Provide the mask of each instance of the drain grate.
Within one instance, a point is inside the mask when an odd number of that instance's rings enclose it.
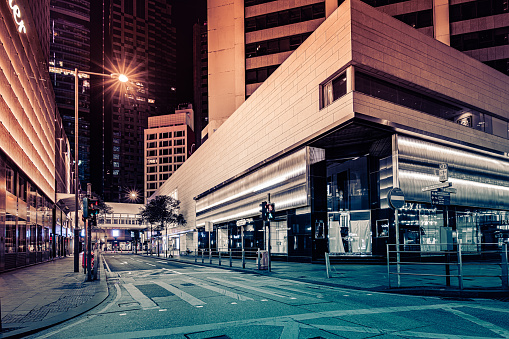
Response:
[[[225,335],[219,335],[221,336],[217,336],[206,338],[203,339],[231,339],[231,338]]]
[[[184,286],[195,286],[195,284],[191,283],[182,283],[179,285]]]

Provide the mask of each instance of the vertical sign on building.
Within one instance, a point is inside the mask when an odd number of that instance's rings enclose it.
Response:
[[[448,181],[448,165],[445,163],[440,163],[439,166],[439,180],[440,182],[444,182]]]

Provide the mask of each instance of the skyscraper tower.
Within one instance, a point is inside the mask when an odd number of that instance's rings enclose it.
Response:
[[[75,113],[74,109],[74,69],[77,68],[82,71],[90,71],[90,2],[86,0],[82,1],[72,0],[65,1],[59,0],[51,0],[49,23],[50,30],[49,34],[44,35],[45,39],[49,38],[49,67],[58,109],[62,118],[64,129],[70,140],[72,154],[74,154]],[[79,123],[78,127],[79,149],[79,160],[78,164],[79,178],[82,183],[90,182],[90,83],[89,76],[81,74],[79,82]]]
[[[101,134],[92,132],[94,141],[101,140],[101,145],[97,145],[97,149],[102,149],[102,160],[97,153],[94,163],[101,163],[101,167],[94,168],[97,172],[96,179],[104,178],[103,182],[92,186],[101,186],[106,201],[121,202],[126,191],[138,191],[142,197],[144,191],[143,164],[143,131],[147,126],[148,116],[171,113],[175,106],[176,76],[175,58],[176,54],[175,29],[172,25],[172,8],[167,0],[148,1],[144,0],[135,0],[121,1],[115,0],[101,2],[97,1],[97,6],[93,6],[93,18],[103,18],[100,23],[92,25],[94,41],[92,45],[96,47],[102,46],[103,53],[93,52],[94,66],[98,65],[108,72],[126,73],[131,80],[126,91],[117,91],[114,87],[110,89],[104,81],[94,89],[92,95],[104,98],[93,103],[92,110],[104,113],[96,116],[97,120],[102,119],[103,129]]]
[[[207,23],[195,23],[193,26],[193,81],[194,93],[195,121],[196,149],[202,144],[201,134],[202,130],[207,126],[208,120],[208,80],[207,29]]]

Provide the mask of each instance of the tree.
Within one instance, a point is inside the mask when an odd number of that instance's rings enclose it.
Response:
[[[180,209],[180,201],[170,196],[160,195],[150,200],[141,210],[140,214],[142,221],[147,222],[150,224],[152,235],[152,225],[156,225],[154,230],[159,231],[166,229],[166,237],[167,235],[167,225],[172,224],[182,226],[186,224],[186,221],[182,214],[179,213]],[[151,249],[151,255],[152,253],[152,247]]]

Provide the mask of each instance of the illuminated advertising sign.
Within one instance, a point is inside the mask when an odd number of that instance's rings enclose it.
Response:
[[[21,19],[21,11],[18,5],[12,3],[14,2],[13,0],[9,0],[9,5],[12,10],[13,14],[14,20],[18,26],[18,31],[21,33],[26,33],[26,30],[23,19],[22,21]]]

